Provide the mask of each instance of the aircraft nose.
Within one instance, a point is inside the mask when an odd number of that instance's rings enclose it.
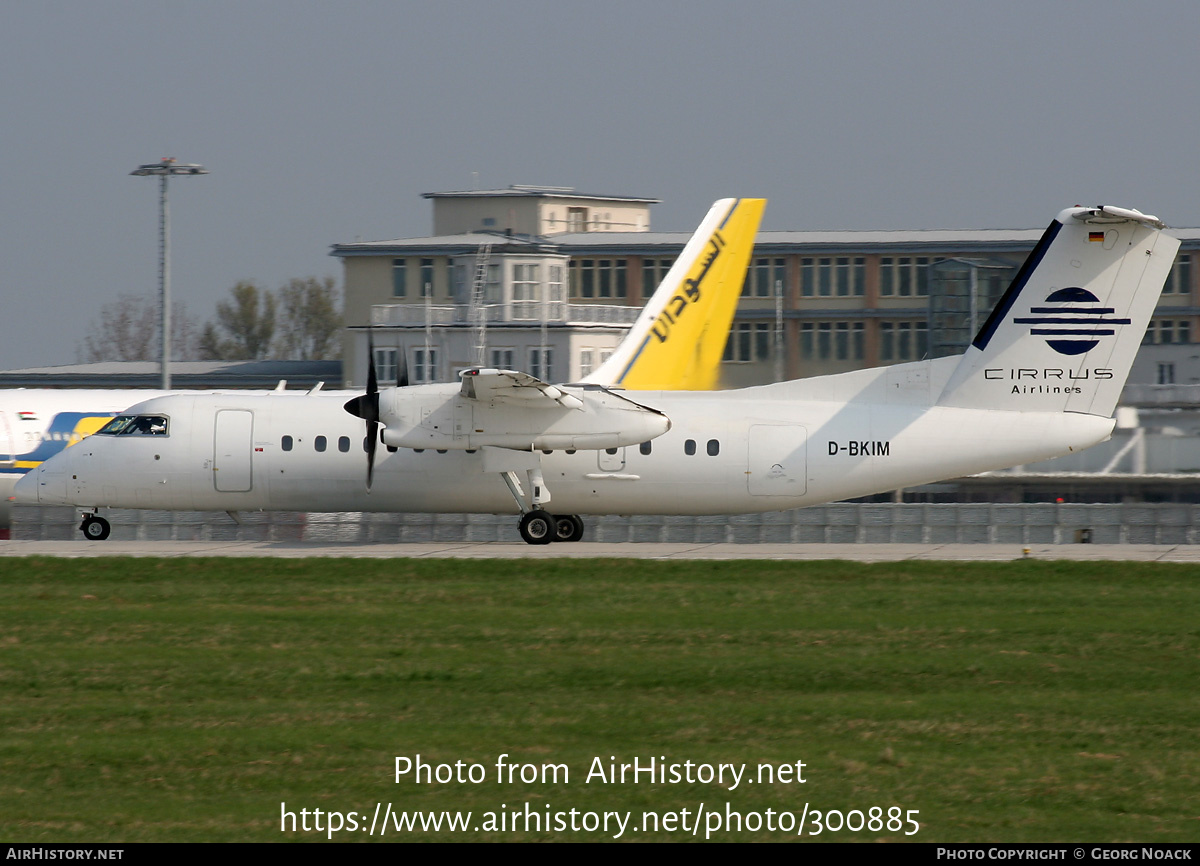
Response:
[[[36,476],[39,469],[36,468],[26,473],[18,479],[13,489],[15,500],[21,503],[34,504],[39,501],[38,494],[38,488]]]
[[[54,471],[54,467],[47,468],[47,463],[43,463],[25,474],[14,486],[14,493],[17,502],[32,504],[71,504],[67,499],[66,474]]]

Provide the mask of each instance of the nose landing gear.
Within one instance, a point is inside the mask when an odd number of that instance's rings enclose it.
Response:
[[[105,540],[110,536],[111,530],[110,522],[94,513],[84,515],[83,521],[79,527],[85,538],[90,541],[101,541]]]

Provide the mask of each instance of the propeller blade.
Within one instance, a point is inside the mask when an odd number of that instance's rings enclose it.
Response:
[[[372,332],[368,328],[368,372],[366,390],[368,395],[376,394],[378,391],[378,385],[377,376],[374,358],[373,339]]]
[[[374,358],[373,337],[370,329],[368,329],[368,369],[366,394],[353,398],[344,404],[345,411],[365,421],[366,431],[365,444],[368,463],[367,467],[366,484],[368,492],[372,486],[375,455],[378,438],[380,400]]]
[[[369,492],[372,485],[375,454],[378,437],[378,422],[373,423],[368,421],[367,425],[368,429],[367,438],[367,459],[368,463],[367,470],[366,487]]]

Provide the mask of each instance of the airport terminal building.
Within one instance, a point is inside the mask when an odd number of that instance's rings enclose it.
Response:
[[[433,233],[430,237],[336,244],[331,253],[345,264],[345,317],[349,330],[343,369],[348,388],[362,384],[366,368],[366,327],[371,326],[380,381],[395,381],[403,353],[413,383],[452,380],[459,370],[476,364],[520,369],[550,381],[578,381],[605,359],[681,250],[692,232],[654,232],[649,221],[653,198],[586,194],[559,187],[512,186],[506,189],[425,193],[433,205]],[[759,231],[726,352],[721,384],[736,387],[962,353],[1042,233],[1042,228],[1003,230],[827,231]],[[1171,230],[1184,240],[1145,341],[1157,348],[1143,353],[1130,382],[1149,385],[1200,384],[1200,360],[1190,348],[1200,329],[1200,229]]]

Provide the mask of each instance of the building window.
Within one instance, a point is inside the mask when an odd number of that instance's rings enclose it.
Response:
[[[926,356],[928,348],[928,327],[926,321],[911,321],[889,322],[880,322],[880,361],[905,361],[920,360]]]
[[[786,260],[782,258],[755,258],[748,269],[742,291],[742,297],[773,298],[786,284]]]
[[[515,370],[515,350],[512,348],[489,348],[489,366],[494,369],[505,370]]]
[[[862,297],[865,292],[865,257],[807,257],[801,259],[801,293],[803,297]]]
[[[674,263],[674,259],[656,259],[648,258],[642,260],[642,289],[644,297],[649,297],[665,277]]]
[[[626,259],[581,259],[571,263],[571,283],[572,291],[577,293],[577,297],[586,299],[623,298],[627,297],[626,272]]]
[[[517,320],[540,320],[542,312],[539,269],[537,264],[526,263],[513,265],[513,290],[512,319]]]
[[[421,261],[421,273],[420,298],[433,297],[434,273],[434,260],[431,258],[423,258]]]
[[[1143,340],[1143,344],[1157,344],[1190,343],[1190,320],[1184,319],[1152,319]]]
[[[831,361],[862,361],[865,356],[865,326],[863,322],[805,322],[800,325],[800,356],[804,360]]]
[[[1173,266],[1163,289],[1163,293],[1184,294],[1190,293],[1192,281],[1192,262],[1189,254],[1179,254]]]
[[[564,312],[559,307],[565,299],[564,290],[564,267],[560,265],[549,265],[549,279],[546,287],[547,291],[546,301],[551,305],[550,314],[552,318],[560,318]]]
[[[552,361],[552,348],[547,346],[529,347],[529,364],[528,371],[530,375],[547,382],[551,381]]]
[[[590,349],[581,349],[580,354],[579,367],[581,379],[591,374],[593,367],[594,350]]]
[[[485,284],[483,288],[485,303],[492,304],[498,304],[502,302],[501,269],[500,263],[489,263],[486,267]]]
[[[406,259],[401,258],[392,260],[392,283],[393,297],[402,298],[407,296]]]
[[[748,362],[769,360],[772,356],[771,350],[773,325],[768,323],[736,323],[731,328],[723,360],[735,362]]]
[[[939,260],[926,257],[880,257],[880,296],[885,297],[926,297],[928,293],[928,266]]]
[[[412,384],[428,384],[437,381],[438,357],[438,348],[430,348],[420,347],[413,350]]]
[[[1175,365],[1172,363],[1159,363],[1157,366],[1157,384],[1162,385],[1170,385],[1175,384]]]
[[[568,207],[567,212],[567,232],[583,232],[587,230],[588,211],[586,207]]]
[[[377,379],[381,382],[396,383],[398,374],[398,350],[394,348],[374,348],[374,363]]]

